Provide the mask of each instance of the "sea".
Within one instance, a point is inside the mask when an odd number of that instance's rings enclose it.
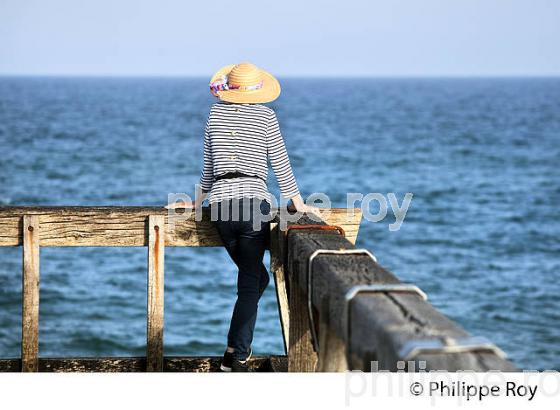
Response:
[[[408,192],[413,196],[400,230],[389,229],[396,219],[391,207],[382,221],[362,221],[356,246],[372,249],[380,263],[404,281],[415,283],[427,293],[431,303],[473,335],[487,337],[503,349],[520,369],[560,369],[560,78],[281,78],[282,96],[269,106],[275,108],[302,196],[325,192],[335,207],[346,207],[348,193],[387,197],[392,193],[400,205]],[[202,167],[202,135],[210,105],[214,102],[205,78],[0,77],[0,206],[37,205],[166,205],[168,193],[193,193]],[[41,256],[40,357],[144,355],[146,335],[146,248],[43,248]],[[169,355],[220,355],[224,352],[229,321],[236,296],[236,270],[223,248],[167,248],[166,257],[164,354]],[[21,335],[21,247],[0,249],[0,358],[19,357]],[[253,345],[255,355],[284,353],[273,282],[261,300]],[[374,215],[384,207],[379,201],[363,201],[364,210]],[[272,172],[269,177],[270,191],[277,196],[278,188]]]

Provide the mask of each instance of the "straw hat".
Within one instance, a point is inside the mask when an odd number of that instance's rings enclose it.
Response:
[[[210,83],[210,89],[213,95],[217,96],[220,100],[235,103],[265,103],[273,101],[280,95],[281,89],[279,82],[274,76],[250,63],[246,62],[235,65],[227,65],[216,72],[212,77]]]

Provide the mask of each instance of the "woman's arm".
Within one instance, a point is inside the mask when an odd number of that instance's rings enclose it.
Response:
[[[209,132],[209,117],[205,127],[204,135],[203,150],[203,167],[200,179],[200,185],[203,192],[209,192],[212,187],[214,177],[213,172],[213,161],[212,157],[210,137]]]
[[[311,206],[305,204],[300,194],[297,184],[289,159],[282,134],[281,134],[276,114],[272,111],[267,128],[267,142],[268,156],[273,170],[277,178],[281,193],[286,198],[291,199],[297,212],[303,212],[312,213],[320,216],[319,208]]]

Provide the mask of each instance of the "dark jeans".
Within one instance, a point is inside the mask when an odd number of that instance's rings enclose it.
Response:
[[[237,288],[237,299],[234,307],[228,335],[228,346],[234,348],[234,357],[239,360],[245,360],[249,352],[253,337],[257,314],[258,302],[269,282],[269,274],[263,262],[264,254],[270,231],[268,222],[259,220],[259,215],[268,215],[270,211],[270,204],[266,201],[254,198],[249,200],[229,200],[211,204],[216,208],[212,211],[215,217],[217,212],[218,220],[213,221],[229,255],[238,267]],[[238,218],[231,217],[236,207]],[[257,219],[257,229],[255,229],[255,214]],[[226,215],[223,214],[225,207]]]

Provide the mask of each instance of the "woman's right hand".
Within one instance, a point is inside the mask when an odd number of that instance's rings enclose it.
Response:
[[[321,217],[320,208],[314,206],[303,204],[303,205],[299,210],[296,206],[296,210],[299,212],[316,215],[316,216]]]
[[[292,198],[291,198],[296,211],[298,212],[316,215],[316,216],[321,217],[320,210],[320,208],[313,206],[305,204],[303,200],[299,194],[298,195]]]

